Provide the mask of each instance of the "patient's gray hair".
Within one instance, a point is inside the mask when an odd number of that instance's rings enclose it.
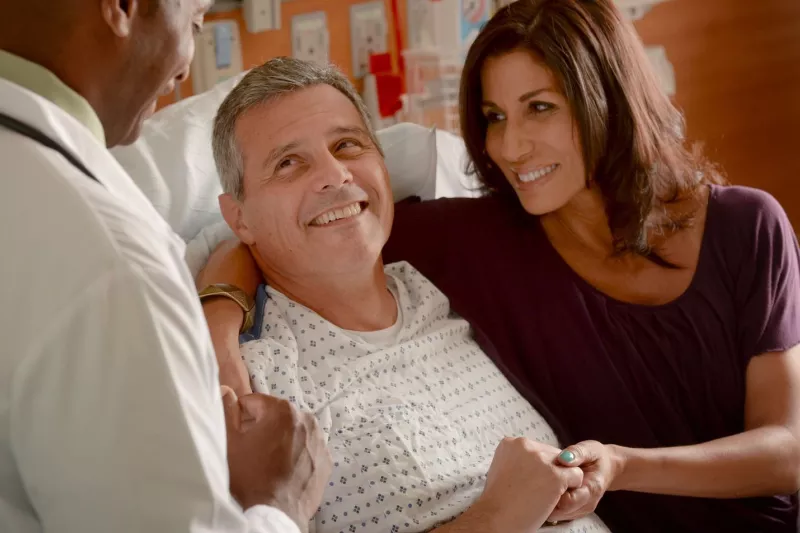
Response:
[[[239,200],[244,198],[243,175],[244,162],[242,153],[238,145],[235,132],[238,119],[253,108],[291,93],[318,85],[329,85],[340,91],[353,103],[361,116],[365,127],[375,145],[381,150],[366,107],[353,85],[343,73],[333,65],[321,66],[312,62],[291,58],[282,57],[273,59],[250,71],[231,92],[222,103],[217,113],[214,123],[212,143],[214,157],[224,192]],[[267,123],[264,127],[270,127]]]

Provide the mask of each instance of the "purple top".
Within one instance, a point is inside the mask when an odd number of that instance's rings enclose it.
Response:
[[[765,192],[739,187],[712,187],[697,273],[687,291],[668,305],[648,306],[621,302],[601,293],[577,275],[551,246],[537,218],[524,212],[517,201],[491,197],[398,204],[392,236],[383,254],[387,263],[406,259],[448,295],[454,308],[494,344],[490,352],[545,405],[564,444],[591,439],[625,446],[647,448],[697,444],[744,431],[745,372],[751,356],[788,349],[800,342],[800,283],[797,242],[792,227],[779,203]],[[796,495],[742,500],[712,500],[617,492],[606,494],[597,511],[615,532],[797,532],[798,503]]]

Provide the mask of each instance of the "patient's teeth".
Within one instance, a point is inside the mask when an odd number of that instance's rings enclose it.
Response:
[[[355,203],[343,208],[331,210],[319,216],[312,221],[312,225],[321,226],[337,220],[351,217],[360,214],[362,210],[360,203]]]

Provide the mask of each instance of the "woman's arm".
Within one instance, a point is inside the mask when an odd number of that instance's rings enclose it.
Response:
[[[559,521],[581,517],[593,511],[603,494],[610,489],[690,497],[721,498],[738,498],[792,494],[800,491],[800,346],[787,351],[754,357],[749,364],[746,376],[745,431],[736,435],[692,446],[651,449],[634,449],[588,441],[570,447],[558,457],[561,464],[581,467],[586,475],[583,486],[564,495],[550,519]]]
[[[650,450],[619,448],[612,448],[622,468],[609,489],[715,498],[735,498],[797,493],[800,489],[800,349],[794,348],[785,352],[761,355],[752,359],[747,370],[747,390],[745,408],[745,432],[729,437],[693,446]]]
[[[239,334],[244,318],[243,310],[234,302],[223,298],[214,298],[203,301],[203,309],[208,325],[216,355],[220,374],[220,383],[233,389],[237,395],[242,396],[252,392],[247,369],[241,358],[239,346]],[[260,271],[248,248],[237,240],[229,240],[220,244],[209,258],[208,262],[198,276],[196,282],[200,290],[212,284],[224,283],[233,285],[241,289],[254,299],[257,288],[262,281]]]
[[[240,356],[239,339],[239,331],[244,319],[244,311],[234,302],[221,298],[216,298],[203,303],[203,309],[211,336],[219,369],[219,384],[229,386],[239,397],[253,392],[250,383],[247,369]]]

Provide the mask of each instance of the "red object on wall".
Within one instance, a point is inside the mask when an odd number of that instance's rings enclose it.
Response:
[[[369,58],[369,72],[373,74],[392,73],[392,68],[391,53],[381,53],[379,54],[372,54]]]
[[[389,117],[394,115],[402,109],[401,95],[403,91],[402,86],[402,80],[399,75],[390,73],[380,73],[375,75],[378,100],[378,106],[381,118]]]
[[[402,79],[400,75],[394,73],[392,67],[391,54],[388,53],[372,54],[369,59],[369,72],[375,76],[379,112],[381,119],[395,115],[402,107],[402,103],[400,97],[403,92]]]
[[[405,69],[404,58],[402,52],[403,50],[402,33],[399,15],[399,0],[391,0],[391,5],[395,38],[395,48],[397,55],[397,63],[399,72],[401,87],[401,93],[405,93]]]

